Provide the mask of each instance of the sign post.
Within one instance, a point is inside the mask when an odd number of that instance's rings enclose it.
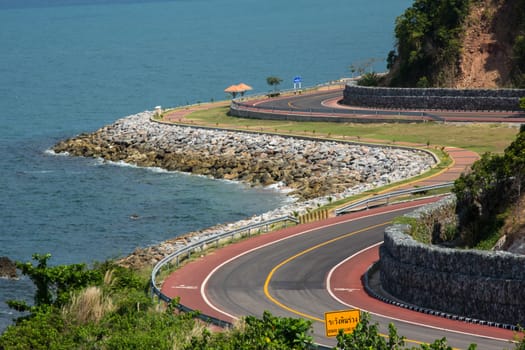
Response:
[[[302,77],[298,76],[294,77],[293,81],[294,85],[294,89],[296,90],[297,88],[301,89]]]
[[[346,334],[352,333],[355,328],[360,321],[360,309],[350,309],[352,310],[334,311],[325,313],[325,319],[326,337],[336,337],[341,329]]]

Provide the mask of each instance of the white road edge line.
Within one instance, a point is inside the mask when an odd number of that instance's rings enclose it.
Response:
[[[451,329],[424,324],[414,322],[404,319],[392,317],[362,309],[355,306],[347,303],[340,299],[332,292],[331,287],[331,281],[333,273],[341,266],[358,255],[359,255],[382,244],[382,241],[363,249],[342,261],[338,264],[333,267],[327,275],[325,282],[327,291],[332,298],[343,305],[350,308],[355,309],[359,309],[366,312],[376,316],[397,321],[406,323],[408,324],[420,326],[438,330],[446,331],[458,334],[466,335],[475,337],[488,339],[500,341],[509,341],[509,339],[504,339],[477,334],[459,331]]]
[[[213,304],[208,298],[205,291],[207,283],[214,273],[227,264],[245,255],[257,250],[304,234],[317,230],[349,222],[371,217],[375,215],[371,214],[355,218],[353,218],[348,220],[317,227],[288,236],[265,244],[251,249],[246,251],[231,258],[225,261],[214,268],[206,277],[201,285],[200,292],[202,297],[206,304],[214,310],[232,319],[236,320],[239,318],[221,309]],[[381,212],[381,214],[385,214],[420,206],[422,205],[412,205],[414,206],[400,208],[384,212]]]

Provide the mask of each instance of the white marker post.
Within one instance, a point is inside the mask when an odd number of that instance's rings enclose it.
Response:
[[[294,90],[301,89],[302,78],[299,76],[295,76],[297,77],[294,77],[293,81],[294,85]]]

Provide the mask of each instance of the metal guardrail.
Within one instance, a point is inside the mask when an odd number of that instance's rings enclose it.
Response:
[[[172,298],[162,293],[156,282],[156,277],[164,266],[175,260],[178,267],[181,256],[185,255],[189,258],[192,252],[199,250],[203,250],[205,246],[214,245],[219,246],[219,241],[229,237],[233,240],[235,236],[240,235],[245,232],[248,232],[248,236],[251,235],[251,231],[264,228],[267,233],[270,225],[282,222],[290,221],[298,224],[300,220],[291,216],[284,216],[239,228],[234,230],[210,236],[200,240],[191,243],[178,249],[158,262],[152,270],[150,282],[152,293],[158,296],[160,300],[168,303],[172,303]],[[224,328],[230,328],[232,324],[214,317],[203,314],[198,314],[199,318],[204,321],[218,326]],[[176,307],[181,311],[186,312],[190,312],[197,311],[179,303]]]
[[[350,211],[353,209],[365,206],[368,208],[368,204],[384,200],[388,201],[389,198],[396,197],[407,194],[411,194],[449,187],[453,185],[453,182],[441,183],[443,184],[425,186],[396,191],[380,195],[375,195],[371,197],[363,199],[340,208],[336,209],[335,212],[336,215],[340,215]]]

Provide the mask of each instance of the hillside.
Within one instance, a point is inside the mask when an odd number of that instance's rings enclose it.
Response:
[[[472,7],[464,26],[463,48],[459,60],[459,73],[453,85],[458,88],[493,88],[512,85],[511,75],[513,44],[516,35],[511,24],[517,20],[513,14],[517,13],[515,8],[517,1],[496,2],[488,0],[478,2]]]
[[[397,18],[395,30],[396,40],[396,50],[391,52],[387,60],[390,71],[388,83],[394,86],[402,86],[474,88],[525,87],[525,0],[447,0],[443,1],[427,0],[415,0],[414,4]]]

